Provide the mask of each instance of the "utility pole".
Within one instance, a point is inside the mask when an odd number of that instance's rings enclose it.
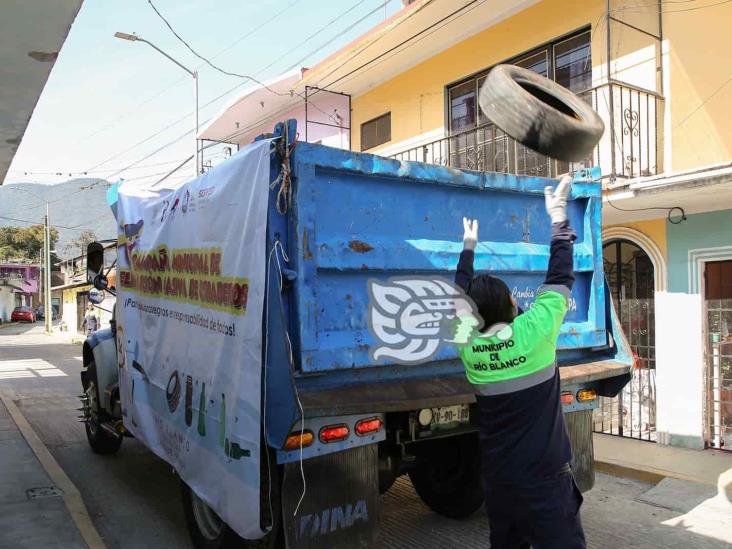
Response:
[[[42,305],[43,293],[42,295],[44,285],[43,282],[44,271],[43,270],[43,250],[41,249],[39,257],[39,280],[38,301],[39,301],[38,305]],[[44,241],[45,239],[45,233],[44,235]],[[45,248],[45,242],[44,245]]]
[[[49,212],[48,203],[46,203],[46,213],[44,221],[44,242],[45,278],[44,310],[45,322],[45,330],[47,334],[51,334],[52,324],[51,291],[51,278],[50,239]]]

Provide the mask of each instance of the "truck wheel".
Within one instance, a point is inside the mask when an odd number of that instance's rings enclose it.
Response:
[[[527,147],[552,158],[567,161],[578,161],[588,158],[604,133],[604,124],[589,104],[562,86],[530,70],[515,65],[497,65],[488,75],[480,91],[479,99],[480,107],[487,118],[512,137]]]
[[[272,489],[271,514],[270,509],[267,463],[266,457],[262,456],[260,487],[261,496],[260,500],[261,518],[262,528],[271,525],[271,531],[265,536],[258,540],[246,540],[237,535],[185,482],[181,480],[183,508],[188,529],[195,549],[281,549],[285,547],[284,536],[281,521],[279,472],[275,462],[271,460],[272,470]],[[274,453],[269,458],[274,461]]]
[[[108,415],[100,406],[100,402],[97,377],[95,363],[91,362],[87,368],[86,374],[85,401],[83,406],[86,418],[85,425],[86,435],[92,450],[96,453],[105,455],[117,453],[122,443],[122,436],[115,437],[104,430],[100,425],[109,419]]]
[[[480,508],[484,500],[482,488],[478,438],[475,434],[456,436],[420,443],[414,468],[408,473],[414,487],[421,500],[433,511],[449,518],[460,519],[468,517]]]

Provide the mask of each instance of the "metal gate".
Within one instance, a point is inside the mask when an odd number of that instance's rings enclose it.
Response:
[[[730,331],[732,327],[732,299],[723,300],[713,299],[705,300],[706,317],[706,357],[705,380],[706,393],[705,412],[705,443],[706,447],[728,450],[732,450],[732,335]]]
[[[616,398],[600,397],[599,407],[595,411],[593,421],[593,431],[656,442],[656,388],[654,299],[628,299],[618,302],[619,315],[624,332],[635,355],[635,364],[630,381]]]
[[[623,330],[635,355],[635,363],[631,379],[618,396],[614,398],[600,397],[599,407],[593,413],[593,430],[597,432],[656,442],[656,382],[654,279],[653,266],[647,254],[634,243],[624,240],[617,240],[606,244],[603,249],[605,269],[608,283]]]

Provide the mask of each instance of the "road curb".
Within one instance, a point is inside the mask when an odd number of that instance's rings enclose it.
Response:
[[[23,437],[56,487],[62,490],[64,503],[72,518],[79,532],[89,549],[107,549],[105,544],[93,523],[79,491],[52,455],[30,424],[16,405],[13,399],[13,394],[10,388],[0,388],[0,398]]]
[[[657,484],[662,480],[672,475],[665,474],[651,469],[643,469],[621,464],[603,461],[595,461],[595,470],[604,473],[616,476],[644,482],[652,484]]]

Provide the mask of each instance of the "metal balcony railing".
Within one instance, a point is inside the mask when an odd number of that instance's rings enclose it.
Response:
[[[589,102],[605,123],[606,131],[590,157],[582,161],[571,163],[554,160],[530,150],[508,136],[496,126],[490,123],[394,154],[391,158],[429,163],[462,169],[550,177],[572,170],[600,165],[602,169],[603,177],[611,180],[652,175],[660,172],[659,137],[662,133],[660,117],[663,111],[663,98],[655,92],[619,82],[612,82],[591,89],[577,95]]]

